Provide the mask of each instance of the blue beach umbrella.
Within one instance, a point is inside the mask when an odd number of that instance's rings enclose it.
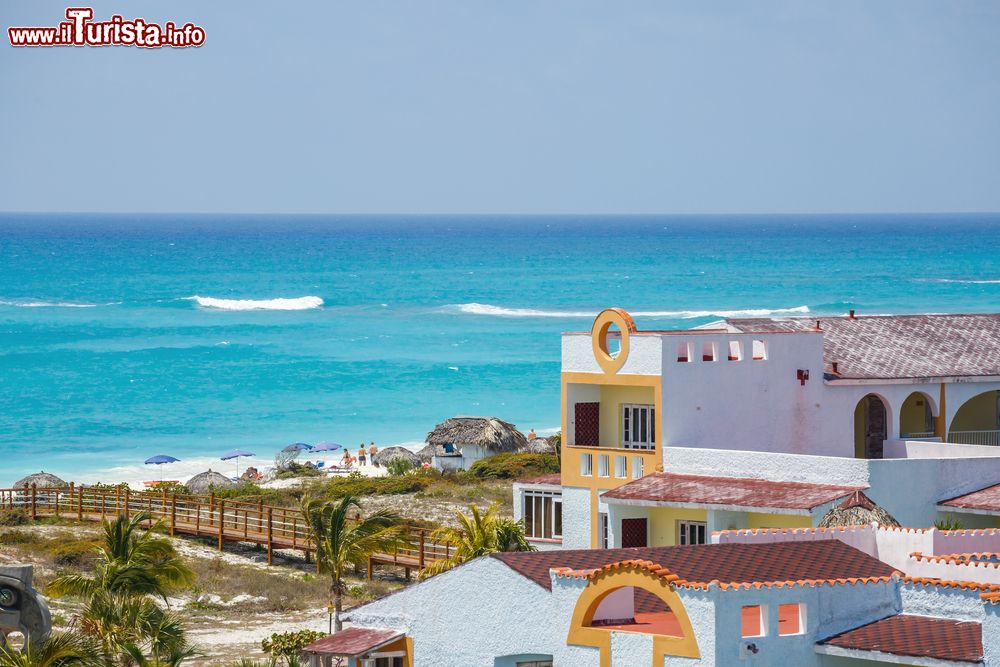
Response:
[[[238,470],[240,457],[251,457],[255,456],[255,453],[236,448],[225,453],[219,459],[225,461],[227,460],[236,459],[236,477],[239,478],[239,472]]]
[[[158,465],[171,463],[179,461],[177,458],[167,455],[160,454],[147,459],[144,463],[148,465]],[[160,477],[160,482],[162,482],[162,470],[161,468]]]
[[[314,446],[311,451],[316,452],[325,452],[334,451],[342,448],[341,444],[330,442],[321,442]]]
[[[293,443],[283,448],[281,451],[290,453],[293,452],[300,452],[306,450],[311,450],[314,448],[312,446],[301,442],[296,442],[298,443]]]

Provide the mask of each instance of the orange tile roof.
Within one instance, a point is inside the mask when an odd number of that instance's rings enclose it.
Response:
[[[818,643],[846,649],[880,652],[903,656],[934,658],[942,660],[976,663],[983,659],[982,632],[981,624],[977,622],[897,614],[839,634]]]
[[[991,511],[1000,513],[1000,484],[995,484],[972,492],[939,502],[938,505],[942,506],[965,509],[971,509]]]
[[[651,474],[623,485],[603,494],[604,499],[630,500],[680,504],[693,504],[800,510],[811,510],[816,507],[849,495],[863,487],[776,481],[758,479],[704,476],[661,472]]]
[[[403,631],[388,629],[380,629],[359,627],[355,626],[343,630],[335,634],[321,638],[304,647],[303,652],[310,654],[345,656],[359,656],[376,649],[404,635]]]
[[[897,571],[892,567],[838,540],[803,540],[805,541],[747,544],[741,543],[622,549],[560,550],[532,552],[495,553],[491,556],[546,589],[551,589],[550,571],[555,570],[562,576],[588,577],[602,568],[630,566],[664,570],[666,576],[674,575],[687,586],[703,587],[713,583],[725,587],[750,587],[758,585],[793,585],[835,582],[855,583],[887,579]]]
[[[561,485],[561,473],[553,473],[524,480],[520,480],[516,483],[523,484],[555,485]]]

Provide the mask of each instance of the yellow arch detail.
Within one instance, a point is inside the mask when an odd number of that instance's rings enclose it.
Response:
[[[683,636],[677,637],[653,635],[652,667],[662,666],[666,656],[701,658],[694,631],[684,606],[674,588],[667,580],[642,567],[636,566],[625,566],[611,570],[606,570],[595,574],[581,594],[575,606],[567,639],[567,644],[600,648],[600,667],[611,667],[611,631],[589,626],[604,596],[617,589],[629,586],[647,591],[657,596],[670,608],[678,622]]]
[[[636,332],[636,326],[631,316],[624,310],[620,308],[608,308],[603,311],[595,318],[591,332],[593,353],[599,365],[606,374],[616,374],[624,364],[628,356],[630,334]],[[617,356],[612,357],[607,345],[607,335],[612,324],[617,324],[621,333],[621,347]]]

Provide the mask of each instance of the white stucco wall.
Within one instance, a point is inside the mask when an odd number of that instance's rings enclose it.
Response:
[[[572,487],[564,486],[562,498],[563,522],[563,530],[562,547],[566,549],[587,549],[591,547],[590,535],[591,529],[591,509],[590,490],[582,487]]]
[[[980,622],[984,617],[983,605],[980,599],[980,590],[974,590],[901,582],[899,586],[900,613]]]

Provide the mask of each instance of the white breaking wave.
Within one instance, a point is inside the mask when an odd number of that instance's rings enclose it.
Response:
[[[1000,284],[1000,279],[935,279],[931,282],[945,283],[966,284]]]
[[[766,309],[716,310],[641,311],[630,311],[633,316],[684,319],[707,317],[765,317],[779,315],[792,315],[810,313],[809,307],[804,305],[790,308]],[[524,308],[508,308],[487,304],[468,303],[447,307],[467,314],[506,317],[586,318],[595,317],[598,311],[569,311],[543,310]]]
[[[323,299],[317,296],[307,296],[295,298],[281,298],[260,300],[242,299],[222,299],[195,295],[185,299],[195,301],[200,307],[212,309],[237,311],[260,310],[283,310],[288,311],[313,309],[322,307],[324,303]]]

